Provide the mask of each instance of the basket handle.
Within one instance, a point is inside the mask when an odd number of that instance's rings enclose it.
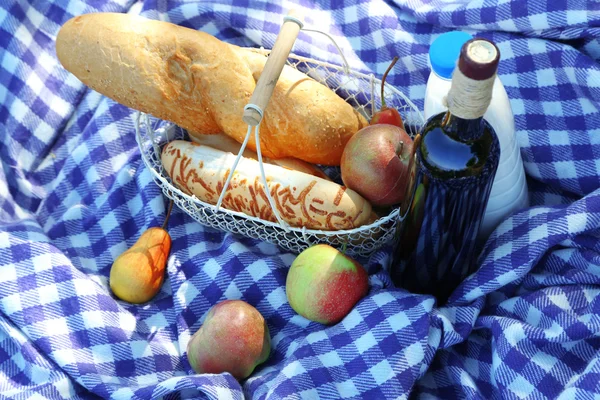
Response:
[[[295,13],[292,9],[284,18],[284,22],[275,42],[273,48],[268,57],[266,63],[251,97],[250,102],[244,109],[243,119],[249,126],[257,126],[261,121],[263,116],[263,112],[267,106],[286,61],[303,24],[295,15]]]

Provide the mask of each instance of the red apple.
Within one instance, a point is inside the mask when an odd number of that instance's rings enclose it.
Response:
[[[383,124],[388,124],[400,127],[400,128],[404,129],[403,121],[397,109],[387,107],[385,99],[384,91],[384,87],[387,76],[390,71],[395,64],[398,60],[398,56],[394,57],[394,58],[386,71],[383,76],[381,86],[381,109],[372,116],[370,123],[370,125]]]
[[[247,378],[257,366],[267,360],[270,354],[271,344],[268,327],[263,317],[256,308],[241,300],[224,300],[210,309],[201,327],[192,337],[187,347],[187,356],[191,366],[198,373],[210,373],[214,374],[229,372],[238,380]]]
[[[409,163],[413,141],[403,128],[387,124],[379,124],[365,127],[360,130],[348,141],[343,152],[340,165],[342,178],[344,185],[360,194],[368,200],[375,206],[390,206],[401,202],[404,198],[409,177]]]
[[[404,129],[403,121],[397,109],[393,108],[388,108],[387,106],[383,106],[382,109],[373,116],[370,122],[370,125],[383,124],[388,124],[392,125],[397,126]]]
[[[290,305],[300,315],[310,320],[324,324],[331,324],[339,322],[349,313],[357,302],[368,293],[368,276],[366,270],[356,261],[331,246],[324,244],[319,244],[309,247],[300,253],[292,263],[286,281],[286,294]]]

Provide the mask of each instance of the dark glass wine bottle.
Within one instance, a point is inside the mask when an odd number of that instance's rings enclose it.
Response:
[[[410,192],[405,201],[400,207],[400,225],[391,272],[392,278],[396,285],[417,293],[426,293],[435,295],[439,303],[445,303],[452,292],[477,266],[477,234],[482,221],[499,160],[500,150],[497,136],[490,124],[482,118],[490,102],[500,54],[498,49],[491,41],[476,38],[465,43],[461,50],[458,63],[452,77],[452,85],[447,97],[448,111],[431,117],[415,140],[411,165],[412,178],[408,188]]]

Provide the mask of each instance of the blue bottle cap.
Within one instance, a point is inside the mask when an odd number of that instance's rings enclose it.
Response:
[[[453,31],[451,32],[447,32],[437,37],[432,43],[429,50],[429,56],[432,69],[438,75],[443,78],[450,79],[457,62],[461,49],[464,43],[473,38],[471,35],[465,32],[457,31]]]

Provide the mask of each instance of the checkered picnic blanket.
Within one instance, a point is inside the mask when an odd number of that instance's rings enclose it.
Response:
[[[532,207],[510,217],[494,232],[482,254],[481,268],[458,288],[446,307],[437,307],[432,298],[394,288],[386,271],[390,249],[383,249],[363,262],[370,272],[370,292],[342,322],[329,328],[297,316],[287,303],[284,289],[286,272],[295,256],[272,245],[205,228],[176,208],[168,224],[173,243],[165,284],[156,298],[141,307],[118,301],[111,294],[106,281],[113,260],[137,239],[144,229],[162,224],[167,203],[141,161],[133,130],[135,112],[89,90],[58,64],[53,43],[60,26],[74,15],[99,11],[131,12],[203,30],[235,45],[271,47],[290,3],[253,0],[191,1],[62,0],[42,1],[1,0],[0,9],[0,398],[14,399],[162,398],[360,398],[593,398],[600,393],[600,3],[582,0],[430,0],[426,1],[390,0],[302,1],[292,5],[309,16],[306,24],[326,31],[335,37],[354,70],[381,75],[395,54],[401,58],[388,80],[422,108],[427,69],[428,44],[440,33],[458,28],[494,40],[502,52],[499,74],[509,94],[516,120],[517,134],[528,177]],[[184,348],[210,307],[223,299],[239,298],[257,307],[268,321],[274,347],[270,359],[241,385],[229,375],[196,375],[188,364]],[[294,52],[319,59],[340,62],[327,38],[302,31]]]

